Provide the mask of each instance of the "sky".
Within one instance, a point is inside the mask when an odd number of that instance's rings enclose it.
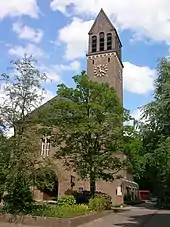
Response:
[[[51,99],[56,94],[57,84],[64,83],[70,87],[74,86],[72,79],[74,75],[79,74],[82,70],[86,70],[86,59],[85,55],[87,51],[88,39],[88,32],[101,8],[103,8],[117,30],[123,45],[123,62],[124,66],[123,77],[124,101],[124,107],[130,110],[132,115],[138,120],[140,113],[138,108],[149,102],[153,97],[154,81],[156,77],[156,67],[158,58],[169,56],[170,48],[170,0],[145,0],[141,1],[131,0],[89,0],[91,1],[78,0],[0,0],[0,73],[8,72],[8,68],[11,60],[18,59],[22,57],[25,53],[32,55],[38,60],[38,67],[50,78],[45,85],[47,93],[44,101]],[[0,97],[3,93],[1,83],[0,86]]]

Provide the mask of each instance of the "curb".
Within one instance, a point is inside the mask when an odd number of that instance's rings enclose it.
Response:
[[[88,223],[95,220],[103,217],[108,215],[112,213],[115,213],[111,210],[107,211],[105,211],[97,213],[90,214],[73,218],[52,218],[48,217],[30,216],[15,216],[7,214],[1,215],[0,216],[0,222],[11,223],[17,224],[28,225],[36,227],[36,226],[45,227],[53,227],[51,226],[60,227],[75,227],[80,226],[86,223]]]

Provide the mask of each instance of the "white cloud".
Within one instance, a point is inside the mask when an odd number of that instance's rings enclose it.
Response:
[[[62,71],[79,71],[81,66],[80,62],[76,60],[74,61],[73,61],[66,65],[62,64],[60,65],[56,65],[55,67]]]
[[[135,93],[141,95],[141,94],[145,94],[153,90],[154,86],[154,80],[156,76],[156,71],[149,68],[150,67],[144,66],[138,66],[133,64],[129,62],[124,62],[123,80],[124,82],[124,89],[130,92]]]
[[[89,21],[84,21],[81,19],[77,18],[73,18],[73,20],[70,24],[63,28],[59,31],[59,41],[65,43],[66,45],[66,50],[65,57],[72,60],[81,57],[85,57],[85,52],[87,51],[88,37],[88,32],[93,22],[91,20]],[[153,70],[146,66],[138,66],[128,62],[124,62],[124,89],[130,92],[138,94],[144,94],[149,92],[153,89],[153,85],[156,73],[155,70]]]
[[[27,15],[34,18],[37,18],[39,13],[39,9],[37,4],[37,0],[4,0],[6,1],[1,1],[0,8],[0,22],[3,19],[8,16],[12,17],[17,16]]]
[[[62,64],[58,65],[53,65],[46,67],[48,66],[44,65],[39,66],[40,70],[44,72],[45,73],[46,73],[48,79],[47,82],[61,82],[61,79],[63,71],[73,71],[78,72],[80,69],[81,65],[79,61],[73,61],[71,62],[66,65]]]
[[[13,55],[18,57],[22,57],[25,55],[23,54],[33,55],[31,56],[36,57],[38,58],[43,56],[44,54],[43,50],[37,46],[33,44],[29,43],[25,46],[16,45],[10,48],[8,52],[9,52],[10,55]]]
[[[38,43],[42,40],[43,36],[43,31],[39,29],[35,29],[27,26],[25,26],[21,23],[19,22],[17,22],[13,24],[13,31],[17,33],[18,37],[21,39],[26,39],[36,43]]]
[[[44,97],[43,101],[42,101],[41,105],[45,103],[51,99],[55,96],[55,93],[51,92],[53,91],[47,90],[46,91],[46,92],[43,97]]]
[[[60,82],[61,78],[61,76],[54,66],[49,66],[47,67],[46,65],[42,65],[38,67],[43,73],[46,73],[47,78],[47,82]]]
[[[133,126],[137,129],[135,130],[139,130],[140,123],[143,123],[145,122],[142,118],[141,120],[142,116],[142,112],[140,108],[133,110],[130,111],[130,114],[133,119],[133,120],[128,121],[124,123],[124,125],[128,125]],[[139,124],[136,124],[136,121],[139,122]]]
[[[84,21],[81,19],[75,17],[70,24],[60,30],[59,31],[58,40],[63,43],[66,44],[66,50],[65,57],[70,60],[72,60],[80,57],[84,57],[87,49],[88,39],[88,31],[93,22],[92,20],[88,21]]]
[[[10,106],[9,100],[7,95],[6,97],[5,84],[6,83],[0,83],[0,103],[1,107],[4,103],[4,102]],[[55,96],[55,93],[51,91],[46,89],[44,93],[43,94],[43,99],[41,103],[39,103],[39,106],[45,103],[51,99]],[[14,134],[14,129],[9,127],[9,128],[6,129],[5,134],[9,137],[13,136]],[[37,93],[41,96],[42,92],[43,91],[39,90],[38,91]]]
[[[142,116],[142,113],[140,109],[135,109],[137,110],[132,110],[131,112],[131,116],[136,120],[140,120]]]
[[[0,83],[0,104],[2,104],[4,102],[5,98],[6,95],[4,94],[5,84],[6,83]]]
[[[137,33],[136,37],[139,39],[139,37],[145,37],[153,39],[155,41],[164,41],[168,44],[170,44],[170,13],[169,15],[170,1],[168,0],[164,0],[160,1],[160,0],[149,1],[145,0],[141,1],[131,0],[119,0],[121,1],[113,0],[104,0],[106,1],[100,0],[96,1],[96,0],[87,1],[79,0],[53,0],[50,5],[52,10],[60,10],[63,14],[84,17],[91,16],[95,17],[98,12],[102,7],[118,28],[123,29],[131,29],[135,33]],[[81,27],[77,27],[78,32]],[[78,35],[81,35],[80,31]]]

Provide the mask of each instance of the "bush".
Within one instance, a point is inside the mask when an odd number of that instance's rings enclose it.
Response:
[[[71,218],[87,214],[88,212],[89,214],[89,209],[87,205],[74,205],[70,206],[66,205],[68,206],[61,206],[59,207],[55,206],[51,207],[52,217],[65,218]]]
[[[95,197],[105,198],[107,200],[108,206],[109,207],[113,206],[112,205],[112,197],[109,195],[105,193],[100,192],[96,192],[95,195]]]
[[[83,193],[80,193],[76,191],[68,190],[66,193],[66,195],[73,195],[75,197],[77,205],[78,204],[88,204],[91,197],[90,191],[83,191]]]
[[[89,204],[89,208],[90,210],[99,211],[107,210],[111,209],[111,205],[110,200],[104,197],[96,197],[98,196],[95,197],[90,199]]]
[[[83,191],[83,193],[75,193],[74,195],[76,199],[76,203],[79,204],[88,204],[91,197],[91,195],[89,191]]]
[[[60,206],[62,206],[71,205],[69,206],[74,205],[76,204],[76,200],[74,196],[72,195],[65,195],[61,197],[58,199],[58,205]]]
[[[45,204],[36,204],[32,205],[32,208],[28,214],[30,215],[37,216],[49,216],[50,214],[50,206]]]
[[[87,205],[71,205],[73,206],[68,205],[64,205],[60,206],[56,205],[51,206],[43,205],[36,205],[34,208],[33,213],[32,211],[31,215],[38,216],[50,217],[65,218],[71,218],[79,216],[84,215],[90,212],[90,211]]]
[[[3,208],[5,212],[13,214],[25,214],[31,210],[32,208],[33,199],[33,195],[30,189],[30,186],[28,181],[25,177],[20,174],[19,174],[13,177],[12,175],[7,185],[7,189],[8,193],[3,197],[4,202],[4,206]]]
[[[92,197],[91,193],[89,192],[91,191],[83,191],[83,193],[80,193],[76,191],[67,191],[67,195],[73,195],[75,197],[77,205],[78,204],[88,204],[90,200]],[[103,197],[107,199],[109,201],[110,201],[111,206],[112,204],[112,199],[110,195],[100,192],[96,192],[95,195],[95,197]]]

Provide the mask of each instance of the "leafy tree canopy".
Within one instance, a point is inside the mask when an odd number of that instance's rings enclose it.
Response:
[[[128,113],[124,111],[118,99],[114,89],[105,84],[90,81],[84,71],[81,74],[73,77],[75,84],[75,88],[69,88],[64,84],[58,85],[57,97],[51,101],[41,113],[41,119],[44,119],[43,123],[49,126],[53,126],[57,128],[57,132],[54,136],[54,140],[58,149],[56,156],[62,158],[67,167],[75,170],[81,177],[90,179],[91,187],[91,192],[93,193],[95,189],[95,183],[97,179],[109,180],[113,180],[115,176],[123,166],[124,156],[122,152],[122,137],[123,121],[128,120]]]

